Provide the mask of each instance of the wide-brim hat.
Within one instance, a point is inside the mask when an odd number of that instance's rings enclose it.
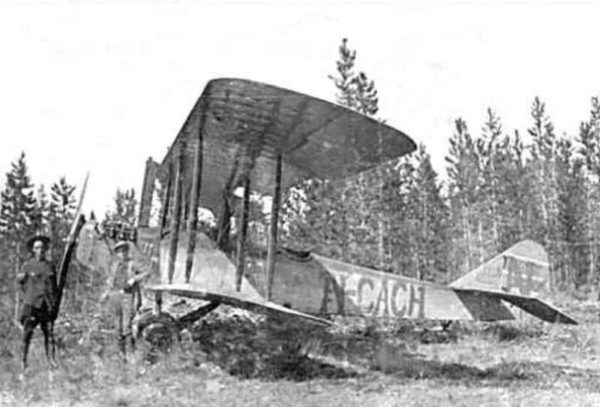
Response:
[[[45,235],[40,234],[32,236],[26,240],[26,247],[31,251],[33,248],[34,243],[37,241],[41,241],[44,245],[47,248],[50,242],[50,238]]]
[[[116,252],[122,250],[129,250],[129,242],[127,241],[118,241],[113,247],[113,251]]]

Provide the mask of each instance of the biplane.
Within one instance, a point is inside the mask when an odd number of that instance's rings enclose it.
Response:
[[[291,250],[278,244],[278,228],[282,195],[290,187],[309,178],[341,180],[412,152],[416,147],[411,138],[394,128],[336,104],[266,84],[240,79],[216,79],[208,83],[162,161],[158,163],[150,158],[146,163],[138,222],[135,232],[135,256],[140,267],[155,269],[156,278],[145,283],[145,289],[153,293],[157,312],[165,313],[165,297],[207,301],[212,309],[221,303],[255,311],[301,318],[319,323],[329,323],[332,315],[389,318],[498,321],[514,319],[513,307],[517,307],[545,321],[574,324],[575,320],[543,300],[549,292],[549,258],[541,246],[531,241],[520,242],[448,286],[436,284],[347,263],[306,251]],[[77,260],[86,265],[108,267],[112,240],[119,234],[102,232],[95,221],[89,221],[83,226],[76,253]],[[271,197],[270,220],[265,244],[260,247],[247,238],[252,192]],[[199,211],[209,209],[216,218],[215,230],[211,233],[199,227]],[[152,202],[157,190],[161,191],[161,203],[156,224],[151,225]]]

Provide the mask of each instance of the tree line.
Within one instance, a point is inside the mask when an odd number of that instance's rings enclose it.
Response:
[[[480,131],[472,132],[462,118],[456,118],[449,140],[444,181],[432,166],[430,155],[424,145],[419,145],[417,152],[388,163],[340,184],[311,179],[288,191],[281,227],[287,244],[306,248],[347,261],[431,281],[448,282],[475,268],[486,260],[523,239],[531,239],[543,244],[550,254],[552,286],[556,288],[598,283],[600,251],[597,235],[600,230],[600,104],[598,97],[591,98],[590,116],[581,121],[578,134],[558,134],[542,100],[537,97],[531,103],[530,113],[531,121],[524,138],[518,130],[507,133],[498,114],[490,107]],[[340,45],[335,74],[330,77],[337,92],[336,99],[339,104],[378,119],[379,101],[375,84],[365,73],[356,69],[356,51],[350,49],[345,38]]]

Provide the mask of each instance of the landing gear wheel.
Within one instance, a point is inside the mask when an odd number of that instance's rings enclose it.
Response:
[[[137,320],[137,337],[142,338],[150,347],[151,351],[156,351],[161,352],[168,351],[172,346],[178,334],[178,326],[177,322],[173,316],[167,313],[154,314],[152,313],[147,313],[140,316]]]

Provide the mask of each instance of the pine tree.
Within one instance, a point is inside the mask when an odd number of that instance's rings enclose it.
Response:
[[[477,214],[476,206],[480,195],[479,187],[480,183],[479,162],[475,142],[469,132],[465,121],[460,118],[455,121],[455,132],[450,140],[450,151],[446,157],[448,181],[448,191],[450,206],[450,212],[452,228],[451,238],[455,249],[452,257],[452,268],[458,272],[454,277],[462,275],[473,269],[478,263],[476,258],[477,246],[474,235],[475,226],[473,220],[478,218],[472,215]]]
[[[348,261],[356,257],[358,252],[352,250],[353,244],[357,239],[353,231],[353,225],[352,221],[359,218],[355,212],[354,205],[358,205],[359,210],[366,208],[363,201],[357,202],[354,193],[358,184],[339,183],[335,185],[325,180],[317,179],[308,179],[288,192],[282,206],[282,241],[286,244],[311,249],[323,254]],[[356,51],[350,50],[347,45],[347,40],[343,39],[339,49],[339,58],[336,62],[336,76],[329,75],[337,90],[336,98],[337,102],[346,107],[353,109],[357,108],[357,91],[356,74],[354,70]],[[344,199],[338,199],[341,194]]]
[[[130,225],[134,225],[136,220],[136,210],[138,206],[138,202],[135,196],[135,191],[133,188],[124,190],[118,188],[114,198],[114,209],[106,214],[105,220],[126,223]]]
[[[557,143],[556,169],[557,173],[558,199],[558,216],[557,223],[558,239],[554,267],[557,271],[559,282],[577,286],[585,282],[588,258],[588,244],[582,244],[586,238],[587,230],[585,223],[587,205],[586,198],[586,187],[584,169],[584,160],[580,157],[575,156],[575,149],[570,139],[560,138]]]
[[[344,242],[340,240],[343,235],[339,227],[343,224],[339,219],[341,213],[339,200],[336,196],[333,186],[329,182],[317,179],[308,179],[296,187],[289,190],[283,202],[281,219],[282,223],[281,232],[281,241],[286,246],[302,250],[314,250],[321,254],[337,258],[343,258],[343,252]]]
[[[338,228],[342,234],[342,259],[356,261],[361,264],[386,269],[390,268],[390,255],[386,248],[390,245],[385,241],[389,239],[389,220],[385,218],[386,208],[383,208],[385,176],[393,174],[381,167],[346,181],[342,193],[343,197],[342,204],[338,209],[342,225]],[[336,63],[337,71],[337,76],[330,76],[338,91],[336,98],[340,104],[365,115],[372,116],[376,115],[379,109],[379,101],[375,83],[363,72],[356,72],[354,68],[356,59],[356,51],[348,48],[347,39],[343,39],[339,51],[339,58]],[[356,256],[357,252],[353,247],[360,247],[360,255]],[[381,145],[381,140],[377,138],[373,141]],[[350,257],[348,253],[355,254]]]
[[[558,188],[556,176],[556,162],[557,138],[552,121],[546,113],[545,105],[537,96],[532,104],[531,113],[534,124],[528,130],[533,142],[529,149],[531,156],[531,165],[535,180],[533,185],[535,198],[534,203],[540,217],[531,224],[534,238],[542,243],[547,249],[551,257],[551,264],[555,260],[554,257],[557,252],[556,246],[558,238],[557,222],[558,216]],[[554,273],[551,273],[551,285],[554,285]]]
[[[31,182],[24,152],[20,154],[19,159],[11,164],[11,171],[6,174],[6,181],[4,189],[0,195],[0,235],[4,257],[0,271],[0,286],[2,292],[12,292],[12,303],[16,319],[19,303],[19,292],[16,280],[16,274],[21,262],[27,255],[24,245],[26,239],[38,231],[39,224],[36,212],[36,202],[33,189],[35,185]]]
[[[11,171],[6,174],[6,178],[5,189],[1,192],[0,221],[0,233],[9,246],[14,249],[18,243],[24,243],[25,239],[36,232],[39,225],[36,214],[36,200],[34,194],[34,186],[30,178],[27,167],[25,154],[23,152],[18,160],[11,164]]]
[[[35,208],[36,204],[33,192],[33,185],[30,180],[24,152],[23,152],[17,162],[11,164],[11,171],[6,174],[6,179],[5,188],[1,194],[2,201],[0,211],[0,230],[4,236],[13,240],[21,239],[25,237],[35,215]]]
[[[596,237],[600,231],[600,224],[597,213],[600,208],[600,192],[599,188],[600,176],[600,102],[598,97],[593,97],[591,101],[592,107],[589,120],[585,121],[580,124],[579,135],[578,140],[580,144],[580,148],[578,152],[583,162],[583,167],[585,187],[586,205],[586,219],[584,226],[586,233],[587,247],[586,251],[588,260],[585,274],[589,283],[597,279],[597,270],[599,258],[597,251],[597,247],[598,241]]]
[[[530,170],[524,166],[523,143],[516,130],[513,137],[503,133],[500,119],[491,108],[487,110],[487,118],[482,130],[482,136],[476,141],[480,173],[480,180],[478,201],[477,205],[480,209],[478,222],[481,233],[480,242],[480,262],[508,248],[524,238],[526,220],[530,213],[528,209],[532,202],[531,195],[532,186]]]
[[[336,95],[336,100],[341,105],[350,108],[354,108],[356,104],[355,90],[356,82],[355,84],[356,73],[354,72],[354,68],[356,56],[356,50],[350,50],[347,46],[347,39],[344,38],[339,48],[339,58],[336,63],[338,77],[330,75],[329,77],[334,83],[339,92]]]
[[[350,96],[354,95],[354,109],[365,115],[372,116],[376,115],[379,109],[378,104],[379,101],[377,92],[374,81],[369,79],[364,72],[361,72],[353,78],[354,92],[349,95]]]
[[[500,145],[503,140],[506,144],[507,139],[502,140],[502,128],[501,121],[491,108],[487,108],[487,119],[482,129],[482,137],[477,140],[477,147],[480,164],[481,177],[480,181],[481,201],[481,216],[479,220],[480,230],[485,229],[485,235],[480,237],[480,261],[482,262],[492,253],[500,251],[500,239],[502,219],[500,217],[500,208],[504,204],[503,199],[504,197],[500,190],[500,182],[499,175],[505,162],[506,145]]]
[[[416,226],[413,254],[416,259],[416,278],[425,279],[432,281],[446,279],[447,267],[448,244],[447,227],[448,209],[442,197],[438,176],[431,163],[431,158],[424,145],[420,145],[416,158],[416,162],[414,174],[414,180],[407,207],[412,207],[411,215]]]
[[[390,174],[385,180],[383,205],[385,209],[385,216],[388,221],[387,251],[390,261],[390,271],[396,274],[418,277],[418,263],[416,255],[416,245],[419,226],[415,216],[417,204],[413,198],[416,187],[415,174],[417,161],[406,155],[393,164],[386,167]]]
[[[44,185],[40,185],[37,190],[36,197],[36,202],[35,209],[33,217],[33,221],[36,226],[36,229],[45,234],[49,234],[49,218],[50,206],[48,198]]]
[[[532,196],[533,182],[530,169],[525,164],[524,151],[525,147],[517,130],[512,137],[504,135],[498,150],[500,157],[495,171],[499,186],[498,191],[497,219],[500,224],[499,246],[498,251],[506,250],[511,246],[528,236],[528,229]]]
[[[555,200],[553,190],[555,191],[555,173],[554,168],[555,162],[556,136],[554,132],[554,127],[545,111],[545,105],[537,96],[532,105],[531,114],[535,124],[527,130],[533,141],[530,150],[532,158],[532,163],[536,176],[536,191],[538,200],[537,204],[541,215],[542,225],[544,229],[539,232],[546,242],[549,240],[552,227]]]
[[[65,177],[61,177],[58,182],[53,183],[51,186],[49,207],[48,214],[48,219],[49,231],[52,243],[52,250],[55,256],[60,256],[64,249],[64,244],[69,232],[74,219],[76,207],[75,186],[68,183]]]

